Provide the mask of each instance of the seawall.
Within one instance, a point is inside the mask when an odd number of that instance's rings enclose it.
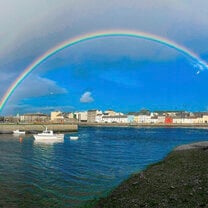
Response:
[[[74,132],[78,131],[78,125],[70,124],[48,124],[44,125],[38,124],[0,124],[0,133],[13,133],[14,130],[19,130],[26,131],[26,133],[42,132],[46,127],[50,130],[52,130],[55,132]]]

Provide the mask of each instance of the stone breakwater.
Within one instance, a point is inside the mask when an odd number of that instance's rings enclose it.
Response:
[[[46,125],[36,124],[1,124],[0,127],[0,133],[13,133],[14,130],[19,130],[26,131],[26,133],[42,132],[46,127],[50,130],[53,130],[55,132],[74,132],[78,131],[78,125],[66,124],[50,124]]]

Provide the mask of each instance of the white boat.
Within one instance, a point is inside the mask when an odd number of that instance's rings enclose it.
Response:
[[[24,134],[25,134],[25,131],[15,130],[14,129],[13,134],[19,135]]]
[[[70,136],[70,140],[78,140],[80,138],[77,136]]]
[[[46,130],[45,130],[41,133],[35,134],[33,135],[35,139],[35,141],[43,142],[47,142],[47,141],[51,142],[55,141],[54,142],[58,141],[57,142],[63,141],[64,137],[64,134],[54,134],[52,130],[47,130],[47,127]]]

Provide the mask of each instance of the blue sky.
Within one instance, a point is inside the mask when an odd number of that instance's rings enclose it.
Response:
[[[29,75],[15,91],[0,114],[11,114],[33,112],[49,112],[53,110],[69,111],[84,110],[97,108],[103,110],[111,108],[122,112],[137,111],[144,107],[153,110],[159,110],[163,109],[176,110],[204,111],[208,109],[208,99],[206,85],[208,74],[206,70],[197,75],[198,70],[189,58],[170,48],[153,42],[131,38],[118,37],[87,41],[64,50],[55,55],[39,66]],[[0,87],[0,97],[2,97],[15,78],[34,60],[46,51],[64,40],[83,34],[100,30],[117,29],[127,29],[147,32],[164,37],[188,48],[200,56],[204,61],[208,61],[207,39],[208,31],[207,12],[208,4],[205,0],[181,1],[177,0],[171,1],[160,0],[156,2],[152,0],[146,1],[142,0],[122,1],[113,0],[109,2],[104,1],[86,0],[68,1],[64,0],[56,1],[37,0],[33,1],[20,0],[17,2],[0,0],[0,21],[1,27],[0,38],[1,42],[0,55]]]

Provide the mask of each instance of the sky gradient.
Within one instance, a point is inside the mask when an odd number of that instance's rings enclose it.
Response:
[[[153,110],[167,109],[178,110],[203,111],[208,110],[208,99],[206,86],[208,71],[204,70],[198,73],[201,67],[187,57],[175,50],[161,44],[149,41],[125,37],[108,37],[92,40],[69,47],[51,57],[37,67],[16,89],[6,104],[1,113],[5,115],[32,112],[48,112],[54,110],[68,111],[85,110],[95,108],[103,110],[110,108],[120,111],[137,111],[142,108]],[[132,2],[114,0],[110,2],[89,0],[84,1],[29,1],[21,0],[16,3],[12,1],[0,1],[1,44],[0,51],[0,74],[1,80],[0,97],[2,98],[15,79],[36,59],[53,47],[71,38],[100,30],[130,30],[146,32],[163,37],[189,49],[199,56],[204,62],[208,61],[207,40],[208,31],[207,14],[208,3],[204,1],[161,1],[130,1]]]

